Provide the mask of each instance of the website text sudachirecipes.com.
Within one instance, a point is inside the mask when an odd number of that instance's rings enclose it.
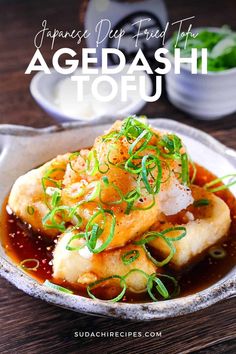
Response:
[[[162,332],[160,331],[109,331],[90,331],[92,332],[86,331],[79,331],[79,330],[73,332],[73,337],[76,338],[133,338],[148,337],[146,338],[162,337]]]

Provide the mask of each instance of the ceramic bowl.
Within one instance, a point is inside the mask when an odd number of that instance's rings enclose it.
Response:
[[[42,109],[60,123],[70,121],[76,121],[82,123],[86,122],[89,123],[95,123],[103,122],[105,117],[109,115],[109,119],[115,120],[122,117],[139,112],[146,103],[137,93],[131,90],[128,97],[129,99],[127,103],[120,102],[118,98],[109,103],[103,103],[95,100],[90,97],[86,102],[86,106],[78,113],[71,110],[71,105],[77,106],[78,104],[76,95],[76,83],[74,83],[75,87],[75,90],[70,91],[70,100],[67,105],[67,107],[61,107],[56,96],[56,91],[59,83],[65,79],[71,77],[71,75],[62,75],[50,67],[51,74],[46,74],[42,72],[38,72],[31,81],[30,88],[31,95]],[[135,78],[137,81],[137,88],[139,84],[138,80],[140,75],[143,75],[145,79],[145,93],[147,96],[151,95],[153,88],[152,82],[149,76],[144,72],[135,72]],[[120,83],[121,73],[110,75]],[[73,74],[81,76],[82,74],[81,67]],[[122,75],[128,70],[129,66],[127,64]],[[119,84],[119,94],[122,89]],[[102,72],[100,68],[98,72]],[[90,87],[86,88],[90,91]],[[140,92],[138,88],[136,92]],[[91,75],[91,80],[94,78]],[[99,76],[100,74],[94,76]]]
[[[170,52],[165,56],[170,60],[172,67],[170,71],[166,76],[166,87],[168,98],[173,105],[191,115],[203,120],[211,120],[218,119],[224,116],[232,113],[236,111],[236,68],[234,68],[218,72],[208,72],[206,75],[199,72],[196,74],[192,74],[188,65],[184,64],[181,65],[181,74],[174,74],[174,57]],[[207,28],[207,29],[219,32],[221,28]],[[170,39],[166,44],[166,48],[170,49]],[[199,28],[192,32],[198,32],[204,28]]]
[[[112,303],[108,301],[103,301],[67,294],[44,286],[29,276],[14,264],[12,260],[8,258],[2,247],[0,247],[0,275],[5,278],[11,283],[28,294],[64,308],[79,312],[113,317],[125,319],[140,320],[163,319],[193,312],[205,308],[226,298],[236,295],[236,266],[221,280],[208,288],[195,294],[171,300],[139,304],[121,303]],[[51,127],[39,130],[25,127],[6,125],[0,126],[0,169],[5,172],[0,174],[0,203],[2,204],[6,196],[17,177],[29,170],[60,154],[92,145],[94,138],[108,128],[108,125],[88,126],[68,123],[57,127]],[[217,175],[225,175],[236,170],[236,151],[228,148],[203,132],[171,120],[159,119],[150,121],[154,127],[177,133],[181,136],[188,149],[190,154],[195,161],[201,164],[204,158],[204,166]],[[16,154],[21,162],[16,165]],[[236,195],[236,188],[232,188],[232,192]]]

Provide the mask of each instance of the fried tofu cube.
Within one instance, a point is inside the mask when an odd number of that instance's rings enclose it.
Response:
[[[50,211],[45,201],[45,195],[42,184],[42,179],[48,171],[55,171],[50,176],[59,182],[63,179],[65,169],[69,158],[69,153],[64,155],[61,155],[39,167],[28,172],[17,179],[13,186],[9,197],[8,204],[11,209],[20,219],[29,224],[35,229],[49,236],[54,236],[58,234],[58,230],[54,229],[44,229],[42,221],[43,217]],[[32,212],[28,212],[30,207]]]
[[[131,244],[121,248],[109,251],[105,251],[95,254],[91,253],[86,246],[78,250],[67,250],[66,247],[68,243],[75,233],[75,232],[68,232],[60,236],[59,240],[54,250],[53,267],[53,275],[55,279],[64,280],[68,282],[83,286],[87,286],[91,282],[114,275],[124,276],[126,274],[132,269],[139,269],[150,275],[156,272],[156,267],[147,256],[142,247]],[[147,280],[140,272],[134,272],[127,277],[127,285],[128,289],[134,292],[142,292],[146,290]],[[124,264],[122,260],[122,256],[131,251],[138,252],[139,255],[136,260],[129,264]],[[71,246],[76,248],[83,244],[84,240],[80,239],[76,239],[69,244]]]
[[[179,240],[173,242],[176,251],[170,263],[175,269],[181,269],[187,265],[193,263],[197,258],[203,254],[212,246],[223,239],[227,234],[229,230],[231,222],[230,212],[229,208],[224,201],[215,195],[206,191],[202,188],[195,186],[191,186],[192,193],[195,200],[206,199],[210,202],[208,205],[195,207],[193,204],[187,209],[179,215],[174,218],[169,218],[163,215],[162,220],[159,220],[152,228],[152,230],[159,231],[172,227],[181,226],[186,228],[186,236]],[[160,238],[157,238],[150,243],[151,247],[164,257],[167,257],[170,252],[169,248],[165,241]],[[168,237],[177,237],[181,231],[173,231],[168,233]],[[177,220],[182,219],[182,224]]]

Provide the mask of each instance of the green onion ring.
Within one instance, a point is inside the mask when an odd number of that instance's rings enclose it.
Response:
[[[157,279],[155,272],[154,275],[149,277],[147,286],[147,290],[149,295],[153,301],[158,301],[158,299],[153,295],[152,290],[154,284],[152,283],[156,283],[156,289],[159,293],[165,300],[169,298],[170,297],[169,293],[167,289],[163,283],[158,277]]]
[[[173,227],[166,229],[161,232],[163,236],[164,235],[165,235],[169,233],[169,232],[176,231],[183,231],[179,236],[172,238],[174,237],[169,237],[165,236],[165,238],[171,241],[178,241],[182,239],[182,238],[186,236],[187,232],[186,228],[182,226],[176,226],[178,227]]]
[[[217,259],[221,259],[225,258],[225,257],[227,254],[227,252],[221,247],[214,246],[209,249],[209,255],[213,258]]]
[[[149,295],[152,299],[154,301],[158,301],[158,299],[153,295],[152,290],[153,286],[153,282],[155,282],[157,285],[156,289],[165,299],[169,299],[177,296],[178,295],[180,290],[179,285],[175,278],[171,276],[165,274],[159,273],[155,273],[151,275],[148,280],[147,290]],[[170,295],[169,293],[162,281],[158,278],[156,277],[162,277],[171,280],[175,288],[174,289],[172,293]],[[164,297],[163,295],[167,295],[168,292],[168,297]],[[156,281],[157,278],[160,281]]]
[[[101,203],[108,205],[117,205],[122,203],[124,198],[123,194],[120,188],[113,183],[108,181],[108,179],[105,175],[102,179],[104,184],[104,188],[100,188],[99,195],[99,199]],[[113,188],[118,194],[120,198],[119,200],[115,201],[107,202],[109,201],[104,201],[102,198],[102,194],[103,190],[109,187],[109,186]]]
[[[128,150],[129,155],[133,155],[132,154],[135,148],[140,141],[140,140],[145,138],[145,141],[140,148],[146,148],[146,147],[151,139],[153,135],[151,131],[145,130],[136,138],[136,139],[130,146]],[[140,150],[139,148],[138,151]]]
[[[191,165],[193,170],[193,174],[191,179],[190,184],[193,184],[195,180],[197,173],[197,168],[194,162],[190,159],[189,160],[189,161]]]
[[[92,216],[88,222],[86,226],[85,235],[87,242],[87,246],[92,253],[99,253],[106,249],[111,242],[112,242],[114,235],[116,222],[116,218],[113,212],[110,210],[102,209],[102,208]],[[94,239],[95,237],[93,233],[93,235],[91,243],[90,244],[91,231],[95,232],[93,221],[97,216],[101,215],[102,213],[103,217],[103,223],[106,222],[106,218],[105,214],[107,214],[111,215],[112,219],[110,230],[109,234],[107,238],[100,247],[96,248],[92,247],[94,246]],[[97,235],[97,238],[100,237],[104,229],[101,229],[98,225],[97,232],[99,229],[99,235]],[[92,230],[88,230],[91,228],[92,226]]]
[[[71,209],[70,207],[64,206],[58,206],[51,210],[48,214],[43,217],[42,221],[44,228],[49,229],[57,229],[60,231],[64,232],[66,229],[65,225],[65,221],[62,221],[60,224],[55,221],[55,214],[59,212],[64,214],[66,210],[67,211],[70,211]],[[50,223],[52,224],[48,224],[48,221],[52,222]]]
[[[78,171],[73,168],[72,164],[72,160],[75,156],[76,157],[80,156],[80,152],[73,152],[69,157],[69,165],[71,169],[72,170],[76,173],[78,173]]]
[[[118,275],[114,275],[109,277],[101,279],[89,284],[87,287],[87,292],[90,297],[95,300],[101,300],[91,293],[92,288],[103,283],[112,279],[119,279],[120,281],[120,285],[122,288],[122,289],[119,295],[112,299],[106,301],[113,302],[117,302],[121,300],[125,294],[127,287],[124,277]]]
[[[97,182],[92,182],[88,187],[94,186],[94,188],[92,192],[85,197],[85,201],[89,202],[95,200],[100,194],[101,189],[101,185],[100,181],[95,181]]]
[[[54,184],[57,188],[61,188],[61,184],[56,180],[55,180],[52,178],[50,178],[50,175],[55,172],[62,171],[60,172],[65,172],[65,169],[61,168],[53,168],[49,170],[44,174],[44,176],[42,178],[42,184],[44,192],[46,191],[45,181],[48,181]]]
[[[188,155],[185,153],[181,155],[181,159],[182,169],[181,176],[182,182],[184,185],[188,185],[189,183],[189,170]]]
[[[160,161],[156,156],[152,155],[147,155],[143,157],[142,162],[142,169],[141,173],[143,182],[147,190],[150,194],[156,194],[159,192],[161,183],[162,173],[162,169]],[[152,187],[151,186],[148,180],[148,177],[150,170],[149,173],[146,166],[152,162],[152,159],[158,169],[158,174],[155,182],[155,186],[154,188]],[[148,161],[148,159],[151,159],[151,161]]]
[[[198,199],[200,200],[195,200],[193,204],[193,206],[198,207],[204,206],[208,206],[210,203],[209,199]]]
[[[236,174],[229,174],[220,178],[216,178],[216,179],[204,185],[204,188],[208,191],[212,193],[213,193],[227,189],[232,186],[236,184]],[[230,182],[226,185],[221,186],[213,188],[209,188],[223,181],[224,179],[229,178],[233,178],[234,176],[235,180],[232,182]]]
[[[131,250],[123,254],[121,257],[124,264],[124,265],[128,265],[132,263],[137,259],[139,258],[140,254],[140,252],[139,251],[134,249],[135,250]]]
[[[27,213],[32,216],[33,215],[34,215],[35,210],[33,206],[27,206]]]
[[[68,289],[53,283],[48,280],[47,280],[42,284],[53,289],[59,291],[69,294],[73,294],[73,291],[72,291]]]
[[[38,270],[40,264],[39,260],[35,259],[26,259],[20,262],[20,267],[25,270],[32,271],[37,271],[37,268]],[[32,263],[35,262],[35,266],[31,267],[29,267],[28,268],[27,263]]]
[[[70,246],[71,242],[74,240],[78,239],[85,238],[85,233],[81,232],[81,233],[76,234],[71,237],[66,246],[66,250],[71,251],[78,251],[87,245],[86,244],[86,243],[83,244],[77,247],[74,247]]]
[[[86,170],[87,174],[92,176],[96,174],[98,171],[99,166],[99,162],[97,158],[97,154],[95,150],[90,150],[90,151],[87,157],[86,164]],[[92,168],[91,165],[91,164],[93,164]]]

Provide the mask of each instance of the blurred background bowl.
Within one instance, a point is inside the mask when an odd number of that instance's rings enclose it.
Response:
[[[121,73],[111,75],[117,82],[119,90],[117,97],[110,102],[100,102],[93,97],[91,93],[91,87],[93,79],[102,75],[100,68],[97,75],[91,75],[91,83],[86,83],[84,90],[84,98],[82,102],[78,102],[77,97],[77,89],[76,82],[70,80],[71,75],[64,75],[51,68],[50,69],[51,74],[46,74],[43,72],[38,72],[33,78],[30,85],[30,90],[31,94],[40,107],[48,114],[60,123],[68,121],[93,123],[104,122],[109,117],[110,121],[125,117],[139,112],[146,103],[139,93],[139,76],[145,76],[145,93],[147,96],[151,95],[153,88],[152,82],[149,76],[143,71],[134,73],[137,86],[137,90],[128,92],[128,102],[121,102],[120,93],[122,89],[121,84],[121,76],[125,74],[130,65],[126,65],[125,70]],[[102,90],[104,95],[109,93],[110,87],[107,85],[103,85]],[[82,75],[82,71],[79,67],[73,75]]]
[[[181,74],[174,74],[174,56],[169,52],[165,55],[171,62],[172,66],[170,72],[166,76],[166,88],[168,97],[171,103],[178,108],[188,113],[193,116],[203,120],[211,120],[218,119],[224,116],[232,113],[236,111],[236,68],[215,72],[208,71],[208,74],[203,74],[199,71],[196,75],[191,73],[189,65],[185,64],[181,64]],[[192,31],[197,32],[204,29],[220,32],[221,28],[198,28]],[[170,50],[171,39],[166,44],[166,48]]]

